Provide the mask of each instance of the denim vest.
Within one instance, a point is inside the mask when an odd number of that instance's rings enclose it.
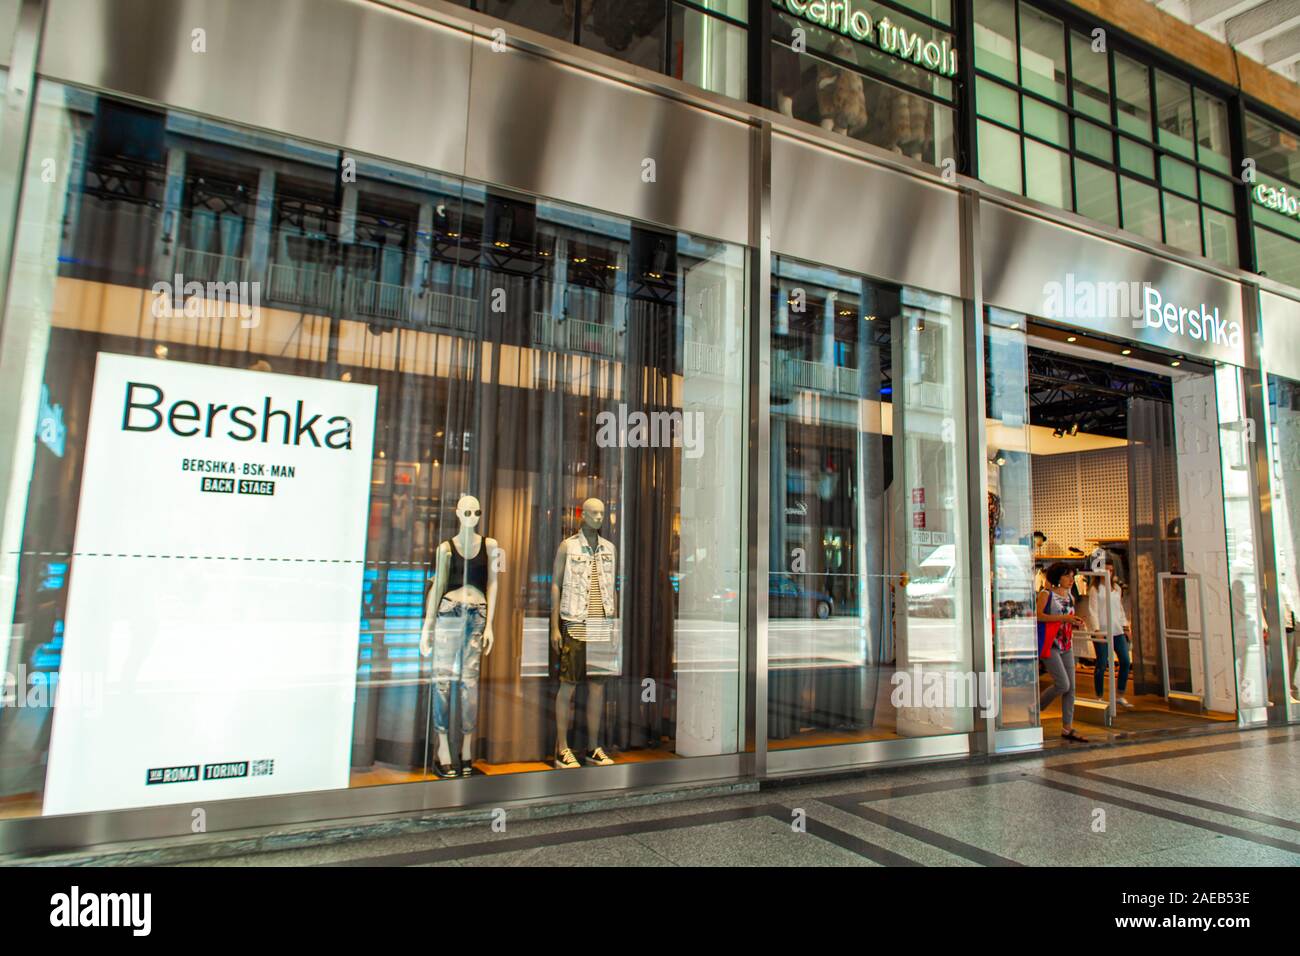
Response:
[[[614,583],[615,549],[611,542],[600,536],[594,553],[587,543],[582,531],[564,540],[562,547],[565,556],[560,601],[560,616],[562,620],[574,622],[585,622],[587,615],[591,554],[596,554],[604,613],[607,618],[614,618],[616,610]]]

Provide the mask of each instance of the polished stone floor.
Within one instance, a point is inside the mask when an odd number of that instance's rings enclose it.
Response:
[[[1095,749],[1065,750],[1025,759],[884,770],[822,782],[773,786],[725,796],[619,808],[543,819],[506,820],[503,833],[487,822],[378,839],[359,839],[196,862],[187,865],[548,866],[759,866],[763,865],[908,866],[1124,865],[1129,866],[1300,865],[1300,728],[1275,728]]]

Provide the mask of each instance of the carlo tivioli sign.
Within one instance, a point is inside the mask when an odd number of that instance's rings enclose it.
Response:
[[[810,23],[872,46],[888,54],[944,76],[951,77],[957,74],[957,55],[950,39],[928,40],[920,34],[894,23],[887,17],[875,18],[859,0],[773,0],[773,5]]]

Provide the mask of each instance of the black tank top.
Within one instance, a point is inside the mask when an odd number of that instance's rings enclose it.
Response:
[[[447,543],[451,552],[451,560],[449,568],[448,590],[453,590],[466,585],[476,587],[481,593],[486,594],[488,572],[486,538],[482,538],[477,554],[471,559],[465,559],[458,550],[454,540],[448,539]]]

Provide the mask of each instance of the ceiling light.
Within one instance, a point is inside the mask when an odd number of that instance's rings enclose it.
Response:
[[[1068,336],[1066,340],[1069,343],[1073,343],[1077,341],[1077,336]]]
[[[1126,356],[1132,354],[1132,349],[1125,348],[1121,350],[1121,354]]]
[[[162,343],[155,346],[154,353],[157,358],[165,358],[168,354],[168,347]]]
[[[1170,362],[1172,367],[1177,367],[1181,365],[1181,361],[1177,359]]]

